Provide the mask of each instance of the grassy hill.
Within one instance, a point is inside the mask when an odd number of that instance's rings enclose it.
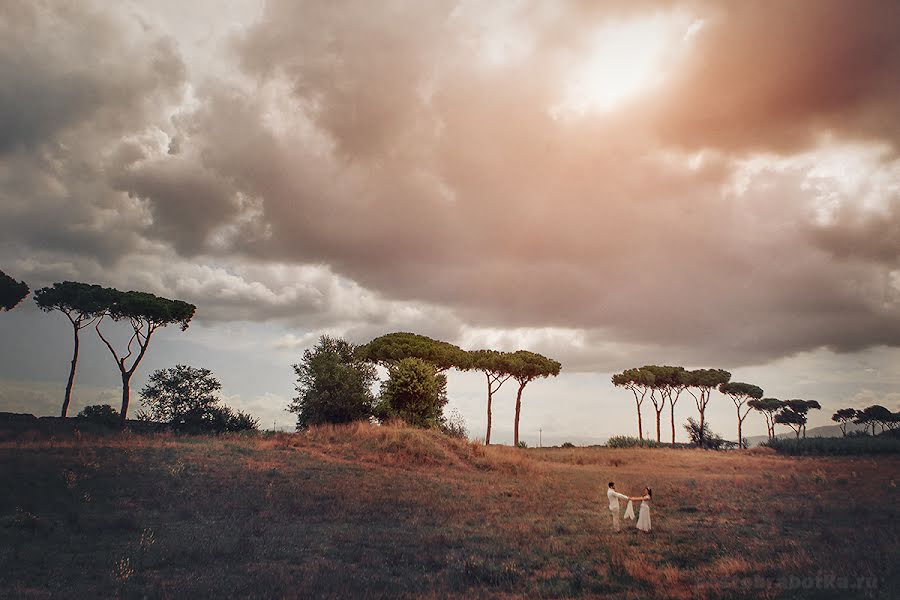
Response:
[[[761,450],[721,453],[693,450],[531,449],[483,446],[420,430],[357,425],[319,428],[303,435],[280,434],[248,437],[174,437],[170,435],[22,435],[0,442],[3,489],[0,493],[0,589],[10,598],[84,597],[287,597],[563,598],[570,597],[665,598],[893,598],[897,590],[899,457],[789,458]],[[604,500],[607,480],[615,480],[620,491],[637,494],[646,484],[654,488],[653,531],[649,536],[630,528],[613,534]]]

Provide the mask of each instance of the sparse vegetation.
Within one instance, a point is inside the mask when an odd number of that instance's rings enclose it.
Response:
[[[687,433],[692,444],[698,447],[716,450],[730,446],[734,446],[737,444],[728,442],[719,435],[714,433],[710,430],[708,422],[699,423],[690,416],[683,427]]]
[[[890,481],[900,470],[900,458],[793,458],[764,454],[597,448],[517,449],[483,445],[449,437],[437,430],[360,423],[312,426],[297,434],[180,437],[171,434],[83,436],[19,436],[0,443],[0,463],[15,485],[0,496],[0,587],[9,597],[423,597],[427,598],[598,597],[689,599],[824,598],[822,588],[794,583],[820,575],[859,578],[872,584],[852,597],[889,599],[900,584],[894,562],[900,548],[893,526],[900,514]],[[605,518],[603,488],[611,477],[625,493],[651,484],[654,490],[654,534],[638,538],[633,529],[614,536]],[[847,490],[871,500],[847,510]]]

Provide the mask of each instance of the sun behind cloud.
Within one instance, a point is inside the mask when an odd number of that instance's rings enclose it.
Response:
[[[609,112],[616,110],[636,97],[650,92],[662,82],[690,41],[702,28],[703,21],[680,14],[665,14],[662,13],[625,20],[608,21],[596,30],[589,40],[583,56],[575,62],[561,103],[553,112],[577,115],[592,111]]]

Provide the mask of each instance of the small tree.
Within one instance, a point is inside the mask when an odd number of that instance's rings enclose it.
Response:
[[[80,344],[80,330],[96,322],[109,307],[112,297],[111,293],[101,286],[69,281],[65,281],[37,290],[34,295],[36,304],[44,312],[58,311],[66,316],[73,328],[74,346],[60,417],[66,417],[75,380]]]
[[[100,337],[111,353],[119,369],[122,381],[122,396],[121,421],[125,424],[130,398],[130,381],[145,354],[154,333],[161,327],[176,323],[180,324],[182,332],[187,329],[196,309],[194,305],[178,300],[171,300],[148,293],[133,291],[123,292],[113,289],[104,290],[106,308],[102,316],[96,322],[95,329]],[[116,321],[127,321],[134,331],[126,347],[127,354],[120,356],[102,332],[100,326],[107,316]],[[136,342],[137,346],[136,356],[132,347]],[[126,362],[134,356],[130,366]]]
[[[832,417],[832,421],[839,423],[839,426],[843,436],[846,437],[847,433],[846,429],[848,424],[854,421],[857,414],[857,410],[852,408],[843,408],[835,412]]]
[[[0,312],[12,310],[15,307],[27,296],[30,290],[28,285],[23,281],[17,281],[2,271],[0,271]]]
[[[807,412],[810,410],[821,410],[821,405],[818,401],[812,400],[806,400],[805,403],[807,408]],[[806,422],[803,427],[803,437],[806,438]]]
[[[382,383],[380,401],[376,412],[380,419],[399,418],[413,426],[427,428],[436,428],[442,426],[443,408],[447,401],[446,394],[442,394],[445,384],[444,375],[435,373],[431,365],[418,358],[403,358],[389,368],[389,378]]]
[[[493,396],[512,375],[509,354],[493,350],[476,350],[469,353],[468,363],[472,369],[480,371],[486,376],[487,386],[487,425],[485,441],[486,446],[490,444],[492,425],[492,402]]]
[[[326,423],[344,423],[368,419],[372,416],[375,401],[370,388],[377,378],[375,366],[359,355],[355,346],[342,339],[322,336],[315,347],[304,351],[302,360],[293,366],[297,379],[296,389],[298,393],[287,409],[297,414],[297,430],[304,430],[311,426]]]
[[[536,379],[559,375],[562,366],[559,362],[536,353],[520,350],[509,355],[509,371],[512,376],[519,384],[517,392],[514,425],[514,445],[519,446],[519,425],[522,393],[527,384]]]
[[[201,412],[218,404],[220,400],[218,394],[222,386],[210,370],[186,365],[177,365],[172,368],[155,370],[150,376],[148,382],[139,394],[146,408],[146,417],[154,421],[168,423],[176,423],[190,411]]]
[[[801,425],[801,432],[804,438],[806,437],[807,414],[812,409],[821,409],[819,402],[812,400],[793,399],[785,402],[785,406],[789,408],[795,413],[803,416],[803,422]]]
[[[692,444],[699,447],[712,449],[716,450],[722,447],[724,441],[721,437],[710,430],[708,423],[703,423],[702,427],[693,417],[689,417],[684,427]]]
[[[622,387],[631,391],[634,397],[637,411],[639,435],[639,439],[643,441],[642,427],[641,405],[649,391],[655,383],[655,377],[653,373],[639,368],[627,369],[621,373],[613,375],[612,380],[613,385],[617,387]]]
[[[737,431],[739,447],[743,447],[742,424],[752,407],[748,406],[744,408],[745,403],[751,400],[758,400],[763,398],[763,389],[753,384],[738,382],[728,382],[719,386],[719,391],[731,398],[736,408],[738,425]]]
[[[711,396],[711,392],[719,386],[730,381],[731,375],[729,372],[721,369],[697,369],[689,372],[687,377],[688,385],[688,390],[693,397],[700,416],[699,422],[701,435],[705,430],[703,426],[705,423],[705,412]],[[697,388],[697,393],[693,392],[692,388]]]
[[[761,399],[752,399],[746,404],[752,409],[762,413],[766,420],[768,439],[771,440],[775,438],[774,427],[775,422],[774,419],[775,414],[780,410],[784,404],[781,400],[774,398],[765,398]]]
[[[790,405],[784,405],[774,418],[775,423],[789,426],[795,433],[798,440],[807,419],[806,414],[798,412]]]

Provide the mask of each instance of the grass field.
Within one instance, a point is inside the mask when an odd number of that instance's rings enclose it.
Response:
[[[900,457],[781,457],[762,450],[726,452],[660,449],[516,449],[478,445],[419,430],[359,425],[315,430],[307,434],[246,437],[174,437],[167,435],[20,436],[0,443],[0,596],[32,598],[83,597],[450,597],[549,598],[614,596],[618,598],[896,598],[900,594],[897,478],[900,474]],[[653,531],[649,536],[630,528],[614,535],[605,505],[606,482],[612,478],[622,492],[637,494],[646,484],[654,488]]]

